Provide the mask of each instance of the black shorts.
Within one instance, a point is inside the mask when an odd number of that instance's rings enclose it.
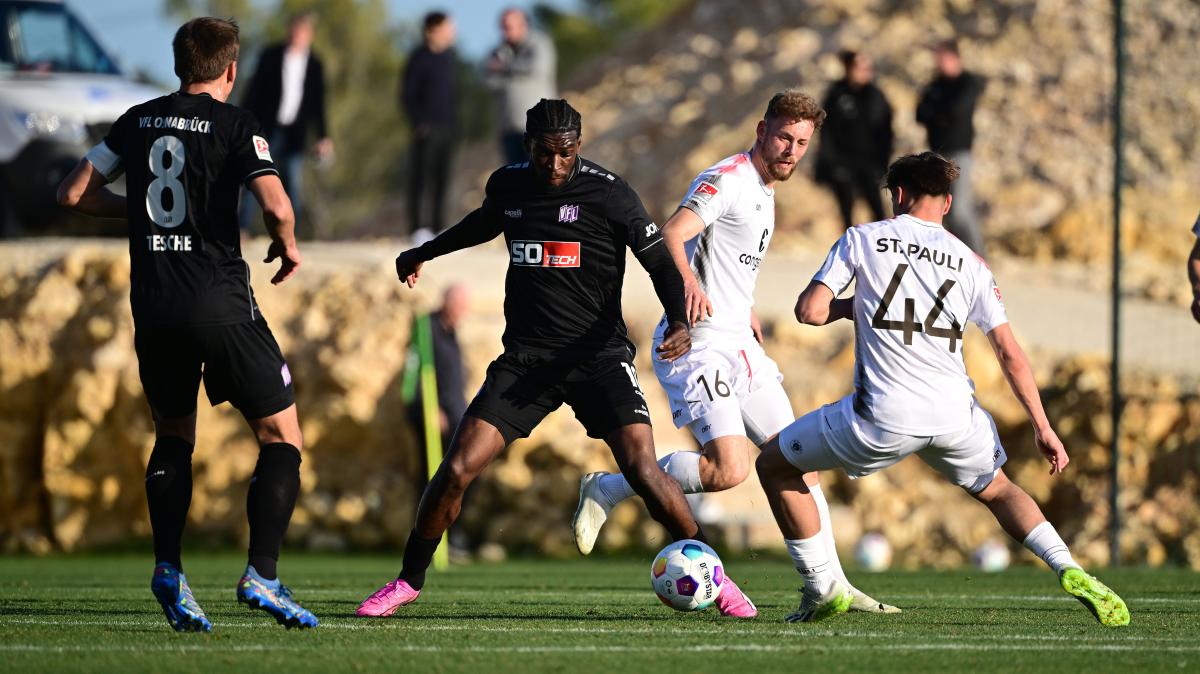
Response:
[[[602,439],[618,428],[637,423],[650,424],[649,412],[631,360],[618,356],[604,356],[582,360],[507,351],[489,365],[483,386],[469,405],[466,414],[484,420],[498,428],[507,443],[527,436],[549,414],[565,402],[570,406],[590,437]]]
[[[280,412],[294,403],[294,389],[284,357],[265,320],[260,317],[254,321],[221,326],[140,326],[135,329],[135,345],[142,384],[151,407],[157,418],[174,419],[187,417],[195,412],[200,381],[202,376],[207,396],[213,407],[228,400],[248,419],[260,419]]]

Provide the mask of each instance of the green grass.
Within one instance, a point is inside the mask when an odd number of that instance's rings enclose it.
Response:
[[[396,572],[399,559],[356,555],[291,555],[285,557],[281,570],[299,599],[322,619],[316,631],[286,632],[266,616],[235,604],[233,586],[243,566],[239,556],[193,554],[185,560],[191,586],[216,627],[211,636],[170,632],[148,589],[151,567],[148,557],[119,555],[0,559],[0,670],[26,673],[38,671],[273,671],[554,672],[861,671],[1058,671],[1069,672],[1193,670],[1200,666],[1200,574],[1177,570],[1119,570],[1100,574],[1130,605],[1134,621],[1129,628],[1104,629],[1041,568],[1017,568],[994,576],[965,572],[897,572],[851,575],[863,589],[906,610],[899,616],[847,615],[814,625],[789,625],[781,621],[796,605],[798,577],[785,561],[727,558],[734,576],[761,608],[758,620],[741,622],[720,619],[714,609],[697,615],[677,614],[660,605],[648,587],[648,560],[521,561],[460,567],[430,577],[424,597],[392,618],[366,620],[352,616],[358,602]]]

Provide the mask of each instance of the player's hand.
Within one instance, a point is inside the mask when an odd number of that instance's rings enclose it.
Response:
[[[1055,475],[1063,472],[1069,462],[1069,458],[1061,441],[1052,429],[1047,429],[1043,431],[1035,431],[1035,445],[1051,465],[1050,475]]]
[[[276,259],[281,261],[280,268],[270,281],[274,285],[279,285],[295,274],[302,261],[301,255],[295,243],[287,244],[277,241],[272,241],[268,249],[264,263],[270,263]]]
[[[661,359],[670,362],[675,360],[689,351],[691,347],[691,341],[688,327],[681,322],[672,322],[666,331],[663,339],[656,351]]]
[[[755,311],[751,312],[750,326],[753,334],[756,340],[760,345],[764,344],[764,335],[761,323]]]
[[[693,278],[684,281],[685,303],[686,312],[689,327],[713,315],[713,309],[708,297],[701,288],[698,281]]]
[[[415,249],[410,249],[400,254],[396,259],[396,269],[398,278],[410,288],[415,286],[420,275],[420,271],[424,262],[420,260]]]

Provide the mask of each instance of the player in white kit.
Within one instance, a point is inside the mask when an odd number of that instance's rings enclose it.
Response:
[[[775,94],[758,126],[753,149],[729,157],[697,175],[678,209],[663,227],[663,235],[684,280],[693,350],[671,363],[655,361],[655,373],[668,394],[676,427],[688,426],[703,452],[679,451],[661,458],[659,464],[687,493],[714,492],[731,488],[746,480],[752,465],[750,441],[759,447],[795,419],[777,364],[763,351],[761,331],[752,309],[757,275],[775,226],[774,184],[788,179],[826,115],[814,99],[795,89]],[[593,473],[582,477],[579,507],[574,520],[575,541],[582,554],[589,554],[612,506],[635,494],[621,473]],[[881,603],[852,588],[856,610],[898,613],[898,609]],[[828,510],[814,472],[810,490],[820,505],[822,518],[828,519]],[[654,336],[656,346],[663,338],[665,318]],[[838,563],[835,569],[843,583],[849,585]]]
[[[820,620],[847,610],[851,595],[832,571],[822,522],[803,474],[839,467],[854,479],[884,469],[913,453],[990,509],[1004,530],[1041,558],[1058,574],[1062,588],[1080,600],[1104,626],[1128,625],[1130,617],[1124,602],[1108,587],[1082,570],[1031,497],[1007,478],[1001,468],[1007,458],[991,417],[977,402],[962,357],[962,336],[968,320],[985,332],[1009,384],[1033,424],[1035,442],[1056,475],[1068,465],[1068,455],[1046,417],[1029,363],[1013,335],[992,272],[968,247],[943,229],[942,219],[951,207],[950,187],[959,169],[940,155],[928,152],[901,158],[891,165],[886,178],[897,217],[851,228],[837,242],[797,303],[796,316],[803,323],[821,326],[845,317],[854,321],[856,338],[855,392],[796,421],[765,446],[757,462],[758,472],[790,552],[804,580],[801,607],[787,618],[790,623]],[[854,297],[836,299],[854,281]]]

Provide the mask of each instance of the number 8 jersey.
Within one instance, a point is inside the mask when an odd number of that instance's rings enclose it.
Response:
[[[131,304],[135,323],[146,325],[223,325],[255,320],[259,313],[250,285],[250,269],[241,256],[237,211],[241,185],[256,177],[277,172],[253,114],[216,100],[206,94],[175,93],[133,107],[117,120],[103,141],[89,152],[86,159],[110,181],[125,173],[131,262]]]
[[[962,354],[962,334],[967,321],[975,323],[985,334],[1009,321],[991,270],[970,249],[940,225],[904,215],[892,219],[856,226],[847,231],[833,246],[824,264],[813,278],[839,295],[854,281],[854,319],[856,338],[854,412],[885,430],[906,435],[929,436],[945,434],[969,426],[974,400],[974,386],[966,372]]]

